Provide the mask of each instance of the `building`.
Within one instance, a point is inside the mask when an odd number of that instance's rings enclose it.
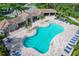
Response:
[[[39,20],[39,16],[51,16],[55,15],[56,11],[53,9],[39,9],[35,8],[31,8],[25,12],[23,12],[16,17],[17,18],[11,19],[4,19],[4,20],[0,22],[0,34],[6,34],[6,35],[10,32],[18,29],[24,26],[26,26],[24,25],[29,23],[27,22],[33,22],[37,20]]]
[[[8,32],[7,29],[7,28],[9,24],[7,20],[5,18],[4,20],[0,22],[0,34],[4,35]]]
[[[51,9],[40,9],[42,14],[45,16],[50,16],[55,15],[56,11],[57,10]]]

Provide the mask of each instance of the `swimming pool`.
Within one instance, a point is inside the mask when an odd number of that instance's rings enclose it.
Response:
[[[36,28],[37,32],[34,36],[28,37],[26,37],[23,41],[23,45],[28,48],[33,48],[39,52],[42,53],[46,53],[49,49],[50,43],[53,38],[58,34],[64,31],[64,28],[61,26],[57,24],[51,24],[47,27],[40,27]]]

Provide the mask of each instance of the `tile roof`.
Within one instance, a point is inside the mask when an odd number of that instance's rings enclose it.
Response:
[[[41,14],[41,11],[39,9],[35,8],[31,8],[27,11],[32,15],[30,16],[37,16]]]
[[[29,16],[30,15],[26,12],[24,12],[20,14],[15,18],[13,19],[8,19],[8,22],[12,24],[12,23],[16,24],[14,23],[19,23],[25,21]]]
[[[56,12],[56,10],[52,9],[38,9],[43,13],[49,13]]]
[[[6,28],[9,24],[9,23],[5,18],[4,20],[0,22],[0,29],[2,29]]]
[[[19,16],[15,18],[14,20],[17,24],[18,23],[25,21],[29,16],[29,14],[25,12],[21,13],[20,15],[17,15]]]
[[[8,20],[4,19],[4,20],[0,22],[0,29],[7,27],[9,24],[21,23],[22,22],[29,18],[31,16],[37,16],[42,14],[40,13],[46,13],[57,12],[53,9],[41,9],[33,8],[31,9],[27,12],[23,12],[16,17],[17,18],[11,19],[6,19]]]

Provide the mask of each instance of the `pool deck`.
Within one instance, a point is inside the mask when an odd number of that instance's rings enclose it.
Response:
[[[49,16],[47,17],[43,20],[35,21],[37,22],[33,23],[31,28],[29,28],[29,30],[24,27],[19,29],[20,30],[13,31],[15,32],[10,32],[10,36],[13,37],[18,38],[20,39],[15,39],[13,43],[10,44],[13,46],[13,48],[10,48],[10,50],[13,49],[17,49],[15,46],[14,48],[15,45],[19,46],[18,50],[19,49],[20,49],[22,53],[23,56],[27,56],[25,55],[32,56],[37,56],[41,55],[42,56],[47,56],[45,55],[50,56],[50,55],[53,56],[59,56],[63,53],[65,52],[63,51],[66,46],[70,40],[75,34],[76,32],[79,28],[79,27],[72,24],[67,23],[57,20],[53,19],[56,17],[54,16]],[[32,36],[36,33],[36,29],[34,28],[39,27],[45,27],[49,25],[49,23],[55,23],[60,25],[64,27],[65,30],[63,30],[65,31],[59,34],[53,38],[53,41],[51,41],[50,47],[48,52],[44,54],[42,54],[31,48],[27,48],[23,46],[22,42],[23,38],[27,37]],[[47,22],[48,21],[50,22]]]

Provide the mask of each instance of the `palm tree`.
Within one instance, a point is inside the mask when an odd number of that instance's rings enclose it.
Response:
[[[8,17],[5,16],[5,14],[11,13],[9,12],[12,12],[12,10],[10,6],[10,4],[4,3],[5,4],[0,4],[0,21],[2,18],[2,20]]]
[[[23,13],[21,12],[25,10],[24,5],[26,4],[19,4],[21,3],[15,4],[17,3],[12,3],[11,6],[11,8],[15,10],[17,15],[15,16],[18,16],[18,11],[21,11],[19,12]]]

